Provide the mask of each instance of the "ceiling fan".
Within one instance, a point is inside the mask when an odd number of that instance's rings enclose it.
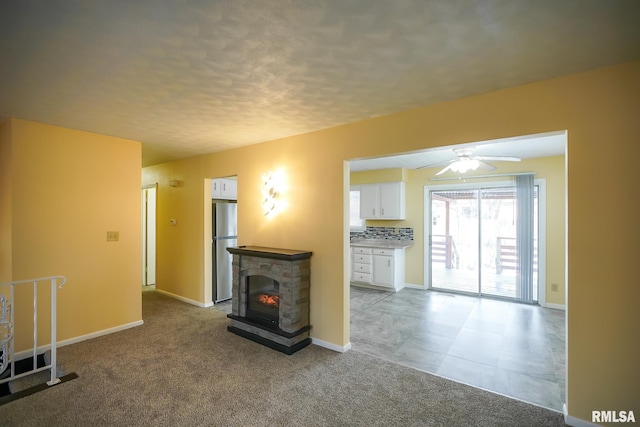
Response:
[[[464,148],[451,149],[456,154],[457,158],[449,161],[446,167],[439,171],[436,175],[437,176],[442,174],[449,170],[458,173],[464,173],[481,169],[489,171],[497,169],[496,167],[486,162],[487,161],[501,161],[518,162],[522,160],[518,157],[508,156],[471,156],[476,147],[468,147]],[[432,164],[423,166],[420,168],[426,168],[444,164],[442,162]]]

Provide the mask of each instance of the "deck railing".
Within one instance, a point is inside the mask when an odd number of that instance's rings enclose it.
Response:
[[[0,385],[38,372],[51,370],[50,380],[46,383],[51,386],[60,382],[57,373],[57,349],[56,326],[57,289],[61,288],[66,282],[65,276],[51,276],[47,277],[4,283],[0,283],[0,290],[8,286],[10,290],[9,301],[4,295],[0,293],[0,353],[0,375],[7,369],[10,369],[10,375],[0,381]],[[27,287],[30,283],[33,288],[33,346],[31,350],[33,361],[32,370],[17,374],[15,365],[14,350],[15,300],[15,290],[17,286]],[[37,357],[38,341],[38,284],[49,280],[51,288],[51,319],[50,323],[51,329],[50,362],[44,366],[38,367]]]
[[[516,238],[508,237],[497,237],[496,250],[496,274],[502,274],[504,270],[518,270],[517,250],[516,243]],[[538,267],[538,257],[537,244],[534,244],[533,263],[533,271],[537,273]]]
[[[457,269],[459,266],[459,256],[452,235],[432,235],[431,238],[432,262],[440,262],[444,263],[446,269]]]

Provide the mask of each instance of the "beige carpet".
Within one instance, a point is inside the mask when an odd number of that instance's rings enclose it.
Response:
[[[352,351],[341,354],[312,345],[293,355],[288,356],[227,332],[228,318],[214,308],[202,309],[169,298],[150,290],[143,294],[143,326],[61,348],[58,354],[61,368],[66,372],[77,372],[79,378],[0,406],[0,423],[4,426],[74,426],[78,425],[155,426],[492,426],[564,426],[561,414]]]

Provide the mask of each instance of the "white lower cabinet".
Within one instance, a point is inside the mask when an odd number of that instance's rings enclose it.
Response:
[[[351,280],[355,282],[366,283],[372,283],[372,250],[369,248],[355,247],[352,248],[351,269]]]
[[[393,286],[394,272],[394,256],[382,255],[377,254],[373,256],[373,268],[375,280],[376,284],[384,286]]]
[[[404,249],[384,249],[354,246],[351,252],[352,256],[351,260],[351,281],[355,284],[371,285],[375,287],[387,288],[394,291],[398,291],[405,286],[404,277],[404,263],[405,265]]]

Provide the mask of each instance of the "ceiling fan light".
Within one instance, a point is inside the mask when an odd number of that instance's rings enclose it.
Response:
[[[472,169],[471,165],[468,162],[464,161],[460,164],[459,168],[459,172],[464,174],[465,173]]]
[[[460,173],[465,173],[469,171],[478,169],[480,162],[474,159],[461,159],[456,161],[452,164],[450,168],[453,172]]]

